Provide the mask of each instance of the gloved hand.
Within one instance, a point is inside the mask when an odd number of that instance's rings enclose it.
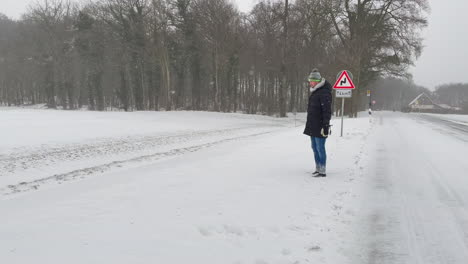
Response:
[[[328,136],[330,132],[330,126],[328,125],[324,125],[326,126],[322,127],[321,131],[321,135],[324,137],[328,137]]]

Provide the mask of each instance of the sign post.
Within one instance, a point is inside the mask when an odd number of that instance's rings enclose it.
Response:
[[[343,131],[344,113],[344,106],[345,98],[351,98],[352,96],[352,90],[348,89],[336,89],[336,97],[338,98],[342,98],[341,115],[342,115],[341,122],[341,138],[343,135]]]
[[[369,114],[369,118],[372,114],[372,110],[371,97],[371,90],[367,90],[367,97],[369,97],[369,108],[368,112]],[[371,122],[371,119],[370,120]]]
[[[344,113],[344,106],[345,98],[351,98],[352,96],[352,89],[356,89],[352,81],[352,76],[351,72],[344,70],[337,75],[337,81],[336,81],[334,86],[333,87],[336,91],[336,97],[338,98],[342,98],[341,117],[341,138],[343,135]]]

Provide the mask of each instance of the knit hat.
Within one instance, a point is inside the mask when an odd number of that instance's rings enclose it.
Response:
[[[308,78],[309,82],[312,81],[320,82],[322,79],[320,72],[319,73],[318,69],[314,68],[311,73],[310,73]]]

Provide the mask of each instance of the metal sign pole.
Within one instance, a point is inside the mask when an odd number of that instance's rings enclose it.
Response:
[[[343,125],[344,121],[343,123],[344,119],[344,103],[345,99],[343,98],[342,97],[342,101],[341,116],[341,138],[343,135]]]

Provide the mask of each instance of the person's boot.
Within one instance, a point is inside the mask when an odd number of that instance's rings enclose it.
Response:
[[[325,174],[326,170],[325,167],[319,167],[319,168],[318,172],[320,172],[313,177],[326,177],[326,172]]]

